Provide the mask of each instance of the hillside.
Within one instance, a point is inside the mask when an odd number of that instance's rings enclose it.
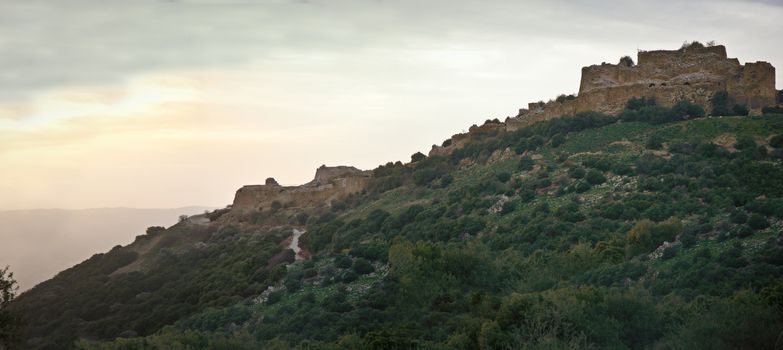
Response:
[[[22,294],[12,305],[27,318],[26,348],[63,348],[80,337],[76,348],[289,348],[533,348],[774,348],[783,328],[783,163],[783,116],[691,118],[698,107],[663,108],[646,99],[632,99],[618,116],[589,113],[542,122],[511,132],[474,133],[470,141],[447,155],[427,157],[416,155],[410,164],[390,163],[373,170],[367,188],[329,206],[292,207],[280,202],[256,211],[215,210],[209,223],[182,222],[169,228],[151,228],[131,245],[99,254]],[[288,246],[294,228],[306,230],[300,242],[312,257],[298,261]]]
[[[365,171],[347,166],[319,166],[312,181],[298,186],[281,186],[274,178],[238,189],[231,206],[181,220],[171,227],[152,226],[130,244],[96,255],[21,294],[8,308],[27,322],[21,347],[33,349],[414,349],[695,349],[776,349],[783,345],[783,94],[775,89],[774,67],[766,62],[745,63],[727,57],[725,48],[692,42],[678,50],[639,52],[637,65],[627,56],[618,63],[584,67],[579,94],[532,104],[513,118],[488,120],[433,146],[427,156],[417,151],[408,163],[393,162]]]
[[[77,210],[49,209],[18,210],[0,211],[0,220],[3,224],[0,233],[4,243],[0,247],[0,266],[10,265],[22,291],[31,288],[38,283],[52,277],[58,272],[77,263],[97,251],[104,251],[118,244],[127,244],[137,235],[143,233],[146,227],[153,225],[170,225],[177,222],[178,215],[203,213],[214,208],[206,207],[185,207],[168,209],[101,208]]]

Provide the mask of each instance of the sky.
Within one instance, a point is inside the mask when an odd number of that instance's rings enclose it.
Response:
[[[389,161],[409,160],[411,155],[489,118],[506,118],[531,102],[577,92],[581,67],[635,55],[637,49],[678,49],[684,40],[717,41],[742,62],[765,60],[782,68],[783,1],[479,1],[166,0],[107,1],[103,0],[1,0],[0,11],[0,210],[35,208],[82,208],[107,207],[169,208],[191,205],[223,206],[231,202],[236,188],[274,177],[284,186],[308,182],[319,165],[352,165],[366,170]],[[776,81],[780,90],[783,68],[778,69]]]

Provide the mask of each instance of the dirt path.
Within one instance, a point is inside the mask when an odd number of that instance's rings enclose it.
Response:
[[[293,231],[293,235],[290,243],[288,248],[293,250],[295,254],[295,259],[298,260],[303,260],[304,258],[301,253],[302,251],[301,247],[299,245],[299,237],[307,231],[303,230],[299,230],[295,228],[294,227]]]

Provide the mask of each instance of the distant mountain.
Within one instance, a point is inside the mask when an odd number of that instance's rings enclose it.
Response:
[[[212,207],[190,206],[189,207],[162,209],[103,208],[76,210],[46,209],[0,211],[0,237],[3,241],[0,245],[0,266],[10,266],[22,290],[31,288],[38,283],[52,277],[57,273],[84,260],[97,251],[106,251],[116,245],[125,245],[132,241],[136,235],[144,234],[146,228],[150,226],[169,226],[176,223],[179,215],[186,214],[190,215],[200,213]]]

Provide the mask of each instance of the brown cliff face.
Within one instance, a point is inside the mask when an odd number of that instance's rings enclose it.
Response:
[[[329,167],[323,166],[317,169],[314,180],[306,184],[298,186],[281,186],[272,178],[268,178],[265,185],[247,185],[237,190],[231,210],[246,211],[269,209],[274,201],[283,205],[297,207],[314,207],[322,205],[330,205],[332,201],[342,198],[348,194],[360,192],[366,187],[370,177],[370,172],[360,170],[356,168],[343,166]]]
[[[736,58],[728,58],[725,47],[720,45],[705,47],[693,45],[679,50],[638,51],[637,65],[615,64],[603,64],[583,67],[578,97],[560,102],[552,101],[545,103],[529,103],[527,109],[521,109],[516,117],[506,119],[502,126],[505,131],[513,131],[538,122],[589,111],[615,114],[621,111],[630,98],[654,97],[659,105],[669,107],[681,100],[687,100],[702,106],[706,111],[710,111],[710,99],[716,91],[726,90],[733,102],[746,105],[754,115],[760,114],[761,108],[775,105],[777,97],[775,86],[775,69],[769,62],[758,62],[741,65]],[[471,138],[472,132],[454,135],[448,147],[433,146],[430,155],[445,155],[465,144]]]

